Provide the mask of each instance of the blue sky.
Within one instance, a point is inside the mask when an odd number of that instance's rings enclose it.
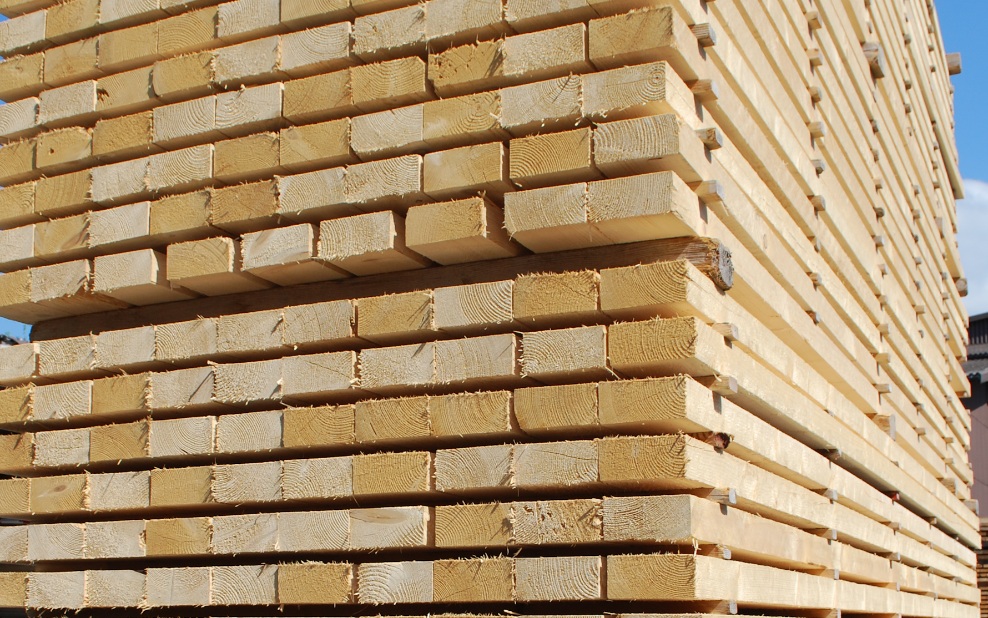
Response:
[[[955,112],[957,141],[961,159],[960,164],[965,181],[966,199],[958,203],[960,250],[970,291],[965,303],[970,315],[988,312],[988,256],[980,249],[988,235],[988,121],[985,117],[988,98],[988,44],[985,40],[984,26],[988,23],[988,3],[983,0],[937,0],[936,4],[940,18],[941,30],[947,52],[958,52],[962,53],[963,73],[952,78],[955,88]],[[29,334],[29,328],[25,325],[0,318],[0,332],[25,339]]]
[[[965,302],[970,315],[988,312],[988,257],[983,248],[985,239],[988,235],[988,141],[988,123],[985,119],[986,101],[988,94],[988,44],[985,40],[984,25],[988,23],[988,4],[982,0],[939,0],[936,4],[940,18],[941,29],[947,51],[962,53],[963,73],[952,78],[955,88],[955,105],[956,137],[959,149],[961,170],[965,180],[966,199],[958,203],[958,223],[960,250],[970,292]]]

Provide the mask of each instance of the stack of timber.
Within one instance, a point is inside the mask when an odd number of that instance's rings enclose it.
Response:
[[[966,393],[964,281],[956,244],[955,198],[961,197],[949,78],[960,66],[945,54],[931,0],[66,0],[0,0],[0,99],[0,316],[34,324],[31,342],[0,349],[0,607],[44,616],[487,615],[555,616],[756,614],[813,618],[848,615],[979,617],[979,520],[971,497],[970,416],[958,399]]]

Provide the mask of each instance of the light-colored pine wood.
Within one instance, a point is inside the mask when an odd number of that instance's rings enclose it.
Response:
[[[350,546],[355,549],[397,548],[424,547],[429,545],[428,523],[430,518],[430,509],[426,507],[382,507],[384,508],[358,509],[349,511],[350,523]]]
[[[351,0],[319,0],[313,3],[306,0],[285,0],[281,5],[280,19],[284,23],[290,25],[306,25],[317,20],[330,20],[334,21],[352,15]]]
[[[164,59],[154,64],[152,72],[152,81],[154,93],[164,101],[183,99],[189,99],[199,96],[205,96],[211,93],[212,85],[215,81],[215,55],[210,52],[201,52],[192,54]]]
[[[31,385],[21,387],[11,387],[0,391],[0,423],[5,425],[23,421],[29,419],[33,413],[33,409],[34,387]]]
[[[283,313],[282,337],[285,345],[303,348],[308,344],[333,344],[354,336],[355,313],[353,303],[349,301],[332,301],[328,302],[286,307]]]
[[[471,141],[488,141],[494,139],[503,139],[508,135],[500,128],[501,104],[500,93],[495,91],[425,102],[423,106],[423,119],[422,138],[432,149],[447,148]]]
[[[32,179],[33,171],[36,166],[36,154],[37,140],[31,138],[6,144],[0,150],[0,163],[3,167],[3,172],[0,172],[0,180],[10,184]]]
[[[19,51],[25,51],[38,47],[46,38],[46,23],[47,11],[42,10],[28,13],[4,21],[0,29],[0,50],[5,55],[15,55]]]
[[[504,144],[500,142],[465,147],[427,154],[423,160],[423,189],[427,194],[436,199],[455,197],[466,197],[471,194],[487,194],[499,197],[510,190],[508,154]]]
[[[120,558],[142,558],[146,556],[145,531],[145,522],[141,520],[127,521],[86,522],[84,553],[87,559]],[[137,589],[143,591],[143,585]]]
[[[6,228],[22,225],[41,220],[41,217],[35,214],[35,198],[36,182],[30,182],[25,184],[3,187],[0,191],[0,207],[3,213],[3,221]],[[1,110],[7,106],[0,106]]]
[[[119,203],[128,198],[133,198],[142,194],[148,190],[147,182],[148,178],[149,159],[137,159],[128,161],[92,168],[92,200],[101,204],[108,204]]]
[[[98,51],[99,41],[95,36],[51,49],[44,52],[44,70],[45,80],[48,85],[59,86],[72,82],[80,78],[92,78],[97,76],[102,72],[99,66],[100,62]]]
[[[426,77],[426,63],[416,56],[371,64],[356,66],[351,70],[351,83],[353,103],[361,111],[366,113],[403,105],[408,105],[421,102],[431,97]]]
[[[198,319],[188,321],[163,324],[155,326],[154,344],[155,348],[155,358],[163,361],[182,362],[201,357],[216,355],[218,348],[217,319]]]
[[[24,343],[0,348],[0,382],[7,386],[28,383],[32,377],[38,373],[38,363],[39,343]]]
[[[454,383],[475,384],[486,386],[492,386],[505,382],[513,382],[520,373],[519,347],[517,337],[512,334],[505,334],[456,340],[436,342],[436,382],[440,384]]]
[[[150,202],[137,202],[137,203],[89,213],[89,244],[94,247],[100,247],[102,251],[112,248],[122,250],[141,246],[143,237],[149,234]]]
[[[519,544],[526,544],[595,543],[603,539],[604,514],[601,499],[581,499],[579,500],[551,500],[517,503],[511,505],[513,523],[514,541]]]
[[[598,461],[598,448],[594,442],[573,442],[516,445],[513,451],[512,469],[515,483],[520,487],[529,488],[549,488],[591,484],[603,478],[600,473],[600,465]]]
[[[512,435],[516,433],[513,417],[511,393],[507,391],[484,392],[436,396],[430,397],[429,404],[430,421],[433,434],[438,437],[454,437],[463,435],[488,434]]]
[[[272,36],[218,49],[215,53],[215,78],[217,83],[235,88],[244,84],[251,84],[266,81],[259,76],[270,74],[278,70],[280,50],[280,37]]]
[[[106,420],[122,415],[134,417],[136,412],[144,412],[148,411],[149,379],[148,374],[127,375],[126,374],[93,380],[93,395],[92,414]]]
[[[279,310],[264,311],[221,316],[215,320],[215,351],[227,355],[233,354],[253,356],[252,352],[276,349],[282,347],[282,330],[284,323],[283,313]]]
[[[217,35],[217,29],[218,11],[216,7],[208,7],[173,16],[158,22],[158,51],[162,57],[170,57],[200,50],[212,45]]]
[[[351,56],[352,24],[348,20],[281,36],[280,69],[290,75],[295,76],[335,70],[354,62]]]
[[[154,458],[205,454],[213,453],[214,448],[215,419],[211,417],[194,417],[189,419],[156,420],[151,423],[149,433],[149,443],[150,455]]]
[[[217,17],[217,37],[229,41],[241,40],[248,37],[260,35],[277,29],[280,22],[280,14],[279,7],[265,4],[256,0],[239,0],[222,5],[219,9]]]
[[[95,27],[100,23],[101,12],[108,13],[112,11],[113,5],[110,1],[101,7],[101,2],[97,0],[72,0],[72,1],[56,4],[48,8],[45,23],[45,38],[57,44],[70,40],[78,35],[78,31],[85,31]]]
[[[155,101],[155,94],[152,89],[152,67],[142,67],[120,73],[116,73],[99,78],[96,82],[98,97],[96,106],[97,112],[104,114],[108,112],[115,114],[122,114],[143,111],[151,107]]]
[[[85,475],[69,475],[65,476],[42,477],[32,480],[30,486],[30,512],[42,514],[49,513],[61,513],[81,511],[86,507],[88,502],[87,489],[87,479]]]
[[[357,336],[374,342],[383,344],[426,336],[435,330],[433,307],[433,298],[431,292],[412,292],[408,293],[359,299],[356,303],[357,317]]]
[[[374,604],[415,603],[428,603],[433,601],[433,566],[431,562],[383,562],[360,564],[357,569],[357,598],[361,603]]]
[[[65,419],[90,415],[92,405],[92,389],[93,383],[89,381],[76,381],[35,387],[33,395],[32,420],[46,420]]]
[[[283,116],[293,123],[309,123],[343,117],[355,111],[350,69],[343,70],[285,82],[283,98]]]
[[[593,134],[593,146],[594,160],[599,169],[607,176],[624,175],[668,170],[675,171],[685,182],[698,182],[706,179],[708,165],[703,146],[697,137],[677,116],[668,114],[605,123],[597,126]]]
[[[155,332],[152,326],[141,327],[111,331],[105,331],[96,336],[95,357],[96,367],[104,369],[122,367],[127,367],[133,370],[137,370],[149,368],[155,365]]]
[[[283,443],[286,448],[317,445],[350,444],[354,442],[354,408],[351,404],[342,406],[327,406],[308,408],[288,408],[283,413]]]
[[[90,373],[95,367],[95,336],[91,335],[41,342],[39,346],[38,366],[41,373],[45,375],[61,375],[70,376]]]
[[[282,444],[282,414],[277,411],[264,411],[241,414],[225,415],[218,417],[216,428],[216,443],[218,452],[225,453],[233,453],[251,451],[262,451],[280,448]]]
[[[14,478],[0,480],[0,502],[4,513],[13,515],[30,513],[31,488],[31,481],[27,479]]]
[[[127,24],[146,20],[149,17],[161,18],[168,14],[160,6],[159,2],[152,0],[144,0],[140,2],[125,2],[121,0],[106,0],[98,3],[98,22],[104,25],[113,24],[117,26],[122,26]]]
[[[146,538],[148,556],[171,556],[205,554],[209,552],[211,545],[211,537],[212,523],[211,518],[198,517],[196,518],[156,519],[147,521],[145,534]]]
[[[197,189],[209,183],[212,176],[212,166],[214,146],[209,144],[153,155],[148,159],[147,174],[147,186],[152,191],[167,189],[172,192],[176,192],[192,189]]]
[[[90,453],[89,458],[90,462],[107,461],[114,461],[144,457],[149,455],[148,434],[149,425],[147,421],[139,421],[135,423],[120,424],[103,426],[93,428],[90,433]]]
[[[204,367],[151,374],[152,394],[149,401],[149,405],[153,410],[180,409],[211,405],[214,377],[212,367]]]
[[[36,466],[53,467],[84,465],[89,463],[90,445],[90,432],[85,429],[73,429],[69,430],[45,431],[35,433],[34,458],[33,462]]]
[[[669,113],[677,113],[683,118],[690,118],[695,112],[694,95],[667,62],[655,62],[584,75],[582,84],[583,94],[583,111],[586,116],[610,120]]]
[[[326,499],[351,496],[353,491],[353,461],[351,457],[329,458],[285,461],[282,479],[282,495],[285,500]],[[322,534],[319,538],[326,538]]]
[[[430,437],[431,433],[428,396],[374,400],[358,402],[355,407],[354,417],[355,427],[355,438],[361,442],[372,442]]]
[[[526,333],[522,336],[522,346],[521,369],[524,375],[535,377],[541,381],[549,381],[563,379],[570,380],[574,375],[604,376],[610,373],[607,361],[607,329],[602,326],[595,326],[561,330]]]
[[[35,97],[30,97],[21,100],[9,102],[0,108],[0,135],[11,140],[33,131],[37,124],[39,108],[39,99]]]
[[[34,452],[34,442],[32,434],[24,435],[6,435],[0,436],[0,443],[3,447],[3,453],[0,457],[0,464],[5,470],[9,470],[19,468],[29,468],[32,463]]]
[[[237,234],[263,229],[274,223],[278,207],[278,194],[277,185],[272,181],[263,181],[255,183],[242,184],[210,190],[210,223],[225,231]]]
[[[404,495],[430,492],[432,485],[432,454],[427,452],[396,452],[360,455],[353,457],[353,492],[355,496],[383,495],[394,494]]]
[[[280,82],[216,95],[216,129],[229,136],[235,136],[251,132],[281,118],[282,114],[282,96],[283,86]]]
[[[696,198],[685,183],[673,172],[652,174],[510,193],[505,196],[505,225],[511,237],[532,250],[540,252],[651,239],[693,235],[703,227]]]
[[[591,600],[603,598],[605,572],[602,558],[595,556],[575,556],[571,557],[521,558],[515,560],[517,594],[516,598],[529,601],[548,600]]]
[[[435,507],[435,542],[437,547],[451,547],[464,548],[468,547],[507,546],[512,539],[513,534],[512,511],[511,505],[507,503],[493,503],[489,504],[462,504]]]
[[[360,355],[361,387],[374,392],[390,389],[429,384],[433,382],[435,373],[434,364],[435,344],[431,343],[418,344],[362,350]]]
[[[4,99],[15,100],[37,94],[38,85],[43,83],[44,54],[39,53],[28,55],[16,56],[6,60],[0,69],[0,83],[5,84],[0,90],[0,94]]]
[[[515,600],[515,565],[512,559],[505,557],[493,557],[462,560],[440,560],[433,563],[434,583],[434,592],[433,601],[438,602],[505,602]]]
[[[512,310],[514,318],[522,322],[538,327],[544,327],[564,322],[599,320],[601,316],[599,295],[600,275],[594,271],[576,271],[576,272],[523,275],[515,279],[512,301]]]
[[[508,257],[519,254],[522,249],[509,241],[503,229],[503,212],[489,201],[479,197],[436,204],[427,204],[410,208],[406,218],[406,245],[412,250],[440,264],[450,264]]]
[[[88,213],[37,224],[33,227],[34,233],[34,252],[38,257],[57,256],[63,256],[69,258],[83,254],[89,246],[89,226],[91,219]]]
[[[434,291],[434,300],[435,326],[442,330],[455,333],[487,330],[490,326],[510,324],[513,320],[512,307],[513,281],[497,282],[439,288]]]
[[[90,475],[88,481],[88,507],[94,512],[145,508],[149,507],[150,483],[150,471],[136,471]]]
[[[212,497],[219,503],[240,504],[247,502],[268,502],[282,499],[281,485],[282,469],[282,462],[267,462],[265,463],[234,465],[218,465],[213,468]]]
[[[84,609],[85,597],[85,572],[81,571],[69,572],[57,572],[35,573],[30,576],[27,590],[25,606],[34,609]]]
[[[286,400],[298,402],[311,401],[324,401],[329,397],[348,391],[357,383],[357,353],[350,351],[345,351],[285,358],[283,370],[283,395]]]
[[[93,176],[93,170],[82,170],[77,172],[39,179],[36,186],[34,205],[34,213],[47,217],[51,217],[78,212],[84,206],[92,202],[91,192]]]
[[[34,239],[36,226],[32,224],[12,229],[0,231],[0,254],[3,260],[4,268],[9,271],[30,265],[35,259]]]
[[[158,41],[159,25],[158,21],[120,30],[115,30],[101,34],[99,38],[99,65],[102,70],[109,71],[117,71],[126,70],[144,64],[149,64],[161,57]]]
[[[403,52],[418,48],[426,41],[426,6],[422,3],[418,3],[384,12],[367,11],[372,14],[358,16],[354,21],[354,54],[366,61],[401,55]]]
[[[163,242],[171,243],[199,238],[211,231],[209,227],[210,203],[210,191],[205,190],[165,197],[151,202],[149,210],[149,234]]]
[[[145,601],[145,573],[142,571],[114,569],[116,570],[90,570],[85,573],[86,606],[96,608],[108,608],[138,606]]]
[[[345,118],[337,120],[308,125],[286,127],[279,133],[279,162],[281,166],[294,172],[337,165],[352,160],[349,144],[350,136],[350,120]]]
[[[153,131],[153,112],[149,110],[132,115],[115,118],[104,119],[97,122],[93,132],[92,154],[97,157],[112,158],[134,156],[142,156],[158,151],[157,147],[152,144],[154,138]]]
[[[586,59],[586,27],[582,23],[510,37],[501,40],[477,42],[429,56],[429,78],[443,97],[526,81],[536,81],[587,71],[590,67]]]
[[[210,567],[185,567],[183,568],[149,568],[147,572],[146,586],[147,596],[147,604],[158,607],[208,606],[210,599],[211,573]]]
[[[349,564],[298,563],[278,565],[278,601],[287,604],[321,604],[329,602],[335,604],[345,604],[353,602],[353,567]]]
[[[44,133],[38,136],[35,164],[36,168],[44,168],[50,173],[71,169],[76,161],[86,159],[93,155],[93,130],[81,127],[72,127]]]
[[[241,244],[243,271],[279,285],[292,285],[345,278],[350,275],[330,265],[316,260],[317,247],[316,242],[317,228],[311,224],[300,224],[291,226],[247,234],[243,235]]]
[[[270,285],[261,280],[239,272],[239,246],[233,239],[222,237],[170,245],[167,250],[166,271],[172,283],[205,295],[218,295],[262,289]]]
[[[522,188],[528,188],[586,180],[591,180],[599,177],[592,160],[592,131],[588,128],[516,139],[510,141],[509,173],[512,182]]]
[[[159,145],[179,148],[197,143],[215,134],[216,122],[216,96],[210,96],[155,108],[153,112],[153,141]]]
[[[256,553],[273,551],[277,548],[278,534],[278,521],[277,514],[242,515],[222,516],[213,517],[212,528],[212,552],[218,555],[232,555],[244,553]]]
[[[358,275],[364,275],[422,268],[428,264],[428,260],[407,249],[404,243],[404,218],[390,211],[324,221],[320,224],[319,237],[319,258],[343,270]]]
[[[513,445],[486,446],[446,449],[438,451],[435,458],[435,482],[436,490],[455,494],[489,490],[491,488],[507,488],[516,486],[512,465],[513,455]]]
[[[94,291],[133,305],[149,305],[187,299],[196,295],[169,284],[165,270],[166,262],[165,254],[149,249],[98,257],[94,261]]]
[[[415,152],[422,149],[424,145],[423,105],[419,104],[406,107],[358,116],[352,120],[351,145],[356,155],[363,160],[376,159],[383,156]]]
[[[260,133],[235,139],[220,141],[215,144],[214,161],[214,177],[225,182],[246,181],[282,171],[279,161],[280,137],[278,133]]]
[[[581,81],[579,76],[570,76],[529,84],[505,88],[501,90],[502,109],[501,114],[501,125],[514,136],[521,136],[548,129],[572,127],[581,116]]]
[[[282,360],[276,360],[225,364],[214,366],[215,382],[213,390],[213,399],[218,402],[231,404],[258,401],[277,400],[281,398],[282,369]]]

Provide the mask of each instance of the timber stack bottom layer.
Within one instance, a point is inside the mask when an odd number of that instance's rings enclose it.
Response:
[[[0,99],[0,311],[1,316],[34,324],[31,342],[0,349],[0,607],[43,616],[316,616],[754,614],[819,618],[847,615],[980,617],[975,550],[981,544],[968,460],[970,417],[957,398],[970,389],[961,367],[966,339],[954,200],[961,196],[949,79],[960,63],[945,54],[930,0],[180,0],[0,0]]]

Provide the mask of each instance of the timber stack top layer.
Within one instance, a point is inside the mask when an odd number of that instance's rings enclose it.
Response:
[[[970,492],[969,415],[958,400],[970,388],[961,366],[967,342],[954,199],[961,195],[949,77],[960,65],[944,51],[930,0],[67,0],[0,0],[0,99],[0,316],[34,324],[31,342],[0,350],[0,606],[43,616],[503,615],[550,616],[761,614],[813,618],[851,614],[977,618],[979,519]]]

